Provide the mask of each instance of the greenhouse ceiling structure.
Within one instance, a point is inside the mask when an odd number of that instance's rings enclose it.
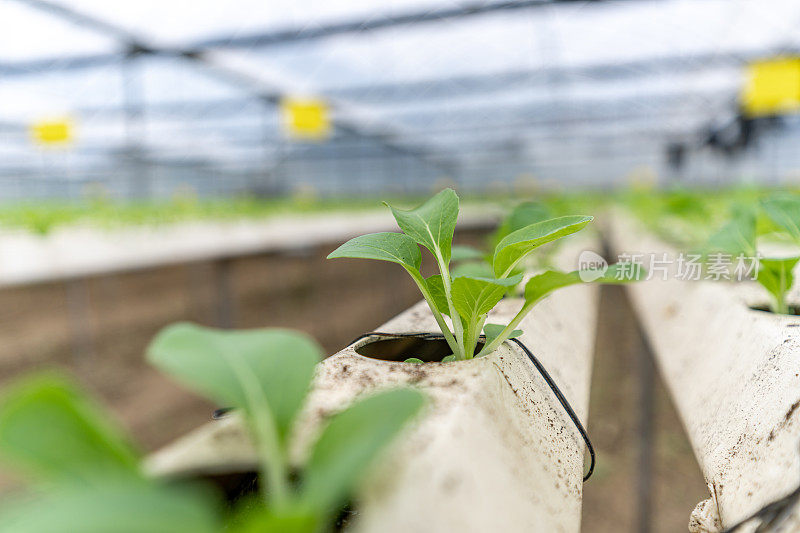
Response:
[[[201,194],[284,194],[307,189],[323,194],[370,194],[378,191],[419,192],[448,181],[475,191],[501,189],[513,184],[612,186],[637,175],[710,182],[735,178],[782,180],[800,163],[789,148],[796,127],[790,117],[760,125],[756,140],[744,143],[752,124],[740,120],[740,98],[749,64],[761,58],[796,54],[800,46],[800,3],[791,1],[667,0],[588,1],[294,0],[204,2],[170,1],[105,2],[98,0],[2,0],[0,10],[0,198],[80,197],[97,188],[122,198],[168,196],[185,189]],[[292,102],[301,102],[321,119],[324,132],[314,137],[291,135]]]

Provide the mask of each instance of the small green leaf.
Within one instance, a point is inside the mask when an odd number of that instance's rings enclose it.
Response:
[[[329,254],[326,258],[359,258],[389,261],[399,264],[409,270],[419,271],[421,264],[421,254],[419,248],[413,238],[400,233],[384,232],[364,235],[355,238],[348,241]]]
[[[459,202],[458,197],[454,191],[448,188],[438,193],[419,207],[409,210],[402,210],[389,206],[399,226],[403,232],[428,249],[436,257],[440,253],[446,265],[450,261],[453,236],[456,225],[459,209]]]
[[[495,324],[484,324],[484,332],[486,337],[485,344],[488,344],[498,337],[505,327],[501,325]],[[515,328],[507,338],[511,339],[522,335],[523,331]]]
[[[441,275],[437,274],[429,277],[425,280],[427,288],[430,293],[435,306],[440,313],[448,316],[450,315],[448,302],[446,296]]]
[[[756,245],[756,221],[755,212],[747,207],[738,207],[734,212],[731,220],[709,239],[705,247],[706,253],[725,253],[735,255],[741,254],[750,255],[755,255]]]
[[[776,303],[775,312],[785,314],[788,312],[785,301],[786,295],[792,288],[794,281],[793,269],[797,264],[800,259],[800,257],[789,257],[791,258],[771,259],[760,259],[757,280],[774,298]]]
[[[380,453],[421,409],[424,403],[424,396],[418,391],[410,389],[396,389],[378,393],[358,401],[353,405],[332,418],[321,434],[306,465],[304,478],[301,487],[301,498],[315,509],[325,512],[338,508],[346,501]]]
[[[521,274],[508,278],[499,279],[487,278],[457,277],[453,280],[452,289],[452,300],[457,313],[467,322],[475,322],[477,318],[486,314],[500,301],[509,288],[519,283],[522,278]]]
[[[487,263],[482,261],[480,262],[469,262],[460,264],[451,269],[451,273],[453,278],[464,276],[469,277],[494,278],[494,273],[492,267]]]
[[[418,364],[424,364],[424,361],[420,360],[422,359],[415,358],[411,357],[413,358],[409,358],[404,361],[405,363]]]
[[[476,259],[482,259],[484,255],[483,252],[470,246],[460,245],[454,245],[451,250],[451,261],[455,262]]]
[[[581,271],[573,271],[568,273],[550,270],[533,277],[525,285],[525,305],[528,306],[537,302],[555,290],[584,282],[581,276]],[[635,263],[618,263],[608,267],[604,273],[596,273],[592,270],[592,275],[586,277],[584,270],[584,277],[594,283],[609,284],[615,284],[638,281],[644,278],[646,271],[639,265]]]
[[[0,533],[43,533],[64,532],[97,533],[173,533],[179,531],[198,533],[219,533],[221,526],[214,497],[204,491],[175,487],[169,487],[133,480],[124,481],[111,477],[98,486],[64,485],[38,499],[15,502],[4,507],[0,512]]]
[[[319,531],[320,516],[308,509],[290,505],[279,510],[270,508],[265,508],[260,500],[253,503],[255,510],[250,510],[227,525],[226,532],[233,533],[314,533]]]
[[[274,418],[280,439],[285,440],[288,430],[308,391],[316,364],[321,358],[322,350],[311,338],[298,332],[283,329],[221,330],[180,322],[161,331],[152,342],[148,350],[148,358],[151,363],[193,389],[223,405],[243,408],[252,414],[256,413],[266,405]]]
[[[572,285],[582,283],[582,281],[579,275],[579,271],[575,271],[567,273],[563,272],[550,270],[532,277],[525,285],[525,295],[526,305],[537,302],[555,290]]]
[[[111,422],[112,418],[70,382],[52,375],[38,375],[21,380],[7,391],[0,406],[0,456],[11,464],[43,478],[61,481],[73,480],[90,481],[102,476],[138,477],[138,457],[132,446],[121,430]]]
[[[771,220],[780,227],[786,230],[792,237],[796,241],[800,242],[800,198],[796,195],[776,195],[762,201],[762,207],[764,211]]]
[[[589,216],[565,216],[536,223],[525,227],[510,234],[501,240],[496,247],[493,262],[494,274],[499,277],[506,275],[527,255],[540,246],[576,232],[584,228],[594,218]]]
[[[447,363],[456,361],[456,357],[455,354],[451,354],[442,358],[441,362],[443,363]]]
[[[496,246],[504,237],[513,232],[532,224],[544,221],[552,217],[548,208],[540,203],[534,202],[524,202],[513,209],[506,218],[491,238],[492,246]]]

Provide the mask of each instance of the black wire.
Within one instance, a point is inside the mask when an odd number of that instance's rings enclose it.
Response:
[[[224,408],[219,408],[213,411],[212,415],[212,419],[217,420],[225,418],[234,408],[228,407]]]
[[[579,432],[585,443],[590,455],[590,463],[589,468],[583,479],[584,482],[590,478],[594,471],[596,460],[595,452],[588,435],[584,427],[568,401],[558,386],[542,364],[525,345],[518,338],[508,339],[519,346],[542,376]],[[349,344],[351,345],[367,337],[376,336],[408,338],[411,337],[426,340],[439,340],[444,339],[444,335],[437,333],[393,333],[371,332],[360,335]],[[485,339],[485,335],[481,335],[479,339]]]
[[[519,346],[539,372],[546,382],[569,417],[576,427],[584,441],[590,456],[589,469],[582,479],[585,483],[593,473],[596,462],[596,457],[594,449],[589,437],[584,427],[568,401],[558,386],[543,365],[518,338],[508,339]],[[352,345],[361,340],[368,337],[377,336],[403,338],[419,338],[425,340],[443,340],[444,336],[439,333],[395,333],[371,332],[360,335],[349,344]],[[213,411],[212,418],[218,420],[226,417],[233,408],[220,408]],[[478,338],[485,340],[485,334]]]

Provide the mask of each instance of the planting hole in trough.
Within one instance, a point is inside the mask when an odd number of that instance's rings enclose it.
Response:
[[[762,304],[760,305],[756,305],[748,306],[751,310],[770,313],[773,313],[769,305]],[[788,316],[794,315],[796,316],[800,316],[800,305],[789,304],[788,307],[788,313],[785,314]]]
[[[431,339],[421,336],[410,336],[383,338],[367,342],[355,348],[356,353],[363,356],[380,360],[400,362],[410,358],[416,358],[426,363],[439,362],[445,357],[453,353],[446,341],[442,339]],[[475,355],[483,348],[484,342],[479,342],[475,351]]]
[[[183,482],[200,482],[211,486],[218,490],[223,496],[230,509],[242,510],[244,505],[248,509],[257,510],[263,504],[259,497],[260,487],[257,471],[244,471],[239,472],[205,474],[194,477],[179,478],[174,481]],[[354,502],[350,501],[332,518],[333,522],[328,530],[334,533],[344,531],[353,521],[358,514]],[[299,481],[297,472],[293,472],[293,482],[296,486]]]

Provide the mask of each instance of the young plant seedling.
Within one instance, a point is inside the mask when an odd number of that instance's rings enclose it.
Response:
[[[711,256],[711,252],[725,255],[758,258],[756,280],[771,296],[770,308],[773,313],[788,314],[789,310],[786,297],[794,282],[793,270],[800,259],[798,256],[765,258],[758,255],[757,246],[757,211],[751,207],[737,206],[732,211],[731,219],[715,234],[710,238],[705,248],[707,261]],[[800,246],[800,232],[796,223],[800,214],[800,208],[794,209],[790,198],[786,198],[787,202],[782,199],[770,199],[761,203],[762,209],[772,221],[787,232]]]
[[[193,531],[201,533],[316,533],[330,530],[333,520],[377,456],[421,409],[425,400],[420,392],[410,389],[396,389],[377,393],[359,400],[327,421],[299,472],[299,481],[289,481],[288,447],[295,419],[306,397],[321,351],[317,344],[303,334],[281,329],[225,331],[178,323],[160,332],[149,348],[148,359],[160,369],[213,400],[239,409],[248,425],[259,460],[263,505],[253,506],[250,502],[225,524],[218,512],[224,505],[206,490],[145,478],[140,472],[138,455],[126,437],[85,394],[65,380],[46,376],[27,380],[10,388],[0,404],[0,456],[49,484],[49,488],[38,495],[0,508],[0,533],[74,531],[93,533],[139,533]]]
[[[800,248],[800,197],[796,194],[785,194],[769,197],[761,202],[761,208],[770,220],[793,242],[796,247]],[[776,298],[777,313],[788,313],[789,309],[786,300],[786,295],[791,290],[794,280],[793,271],[800,257],[790,257],[778,259],[762,259],[760,263],[761,269],[765,271],[762,284]]]
[[[157,335],[148,349],[148,360],[162,371],[220,404],[233,406],[241,411],[250,430],[260,461],[263,499],[274,516],[307,516],[318,528],[326,525],[341,508],[374,458],[422,407],[424,398],[420,392],[410,389],[396,389],[375,394],[359,401],[330,419],[312,448],[309,459],[302,467],[300,484],[295,488],[290,481],[288,455],[291,433],[295,419],[306,399],[316,366],[322,355],[321,349],[313,340],[297,332],[279,329],[228,331],[182,323],[168,327]]]
[[[459,200],[453,189],[445,189],[415,209],[403,210],[389,206],[402,233],[387,232],[364,235],[350,240],[329,254],[328,258],[361,258],[388,261],[400,264],[410,275],[421,292],[452,352],[453,360],[464,360],[474,357],[482,330],[486,336],[485,343],[478,356],[490,353],[506,340],[522,333],[516,328],[537,303],[554,290],[583,282],[577,271],[569,273],[548,271],[533,277],[525,285],[524,305],[508,325],[485,324],[488,314],[510,289],[522,281],[521,262],[541,246],[581,230],[593,219],[589,216],[565,216],[536,222],[511,232],[498,242],[492,255],[490,268],[484,274],[460,272],[452,275],[449,267],[452,256],[452,242],[459,210]],[[596,282],[615,283],[639,279],[643,270],[637,265],[628,264],[623,267],[615,265],[593,277]],[[425,278],[420,271],[422,258],[419,245],[424,246],[432,255],[438,267],[438,274]],[[444,317],[450,317],[449,325]]]

